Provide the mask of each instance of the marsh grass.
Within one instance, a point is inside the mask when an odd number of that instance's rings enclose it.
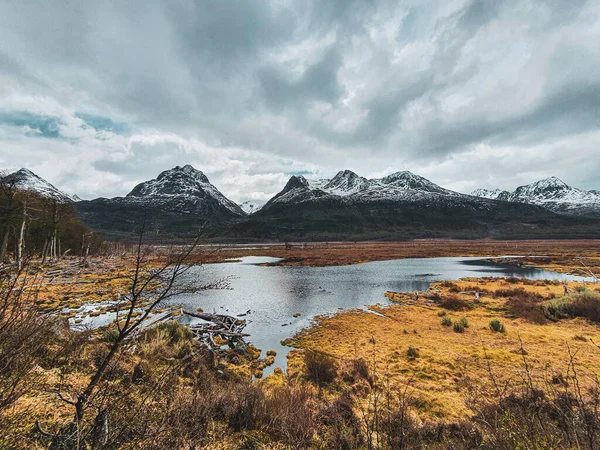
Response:
[[[550,300],[542,304],[542,310],[546,317],[552,320],[557,320],[581,317],[589,320],[593,322],[600,322],[600,293],[588,290],[584,290],[566,296]]]

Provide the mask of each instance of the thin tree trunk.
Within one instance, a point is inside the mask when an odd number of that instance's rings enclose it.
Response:
[[[41,257],[42,258],[41,263],[42,265],[45,264],[47,258],[49,242],[49,238],[48,238],[46,239],[45,239],[42,250]]]
[[[9,235],[10,235],[10,227],[7,225],[4,233],[0,249],[0,263],[3,263],[5,260],[7,251]]]
[[[24,245],[24,236],[26,221],[26,211],[27,205],[26,207],[26,203],[23,208],[23,214],[21,226],[17,249],[17,261],[18,271],[21,271],[22,267],[22,252]]]

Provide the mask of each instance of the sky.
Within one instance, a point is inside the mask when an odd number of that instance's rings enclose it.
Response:
[[[27,167],[67,193],[86,198],[123,196],[139,183],[177,165],[190,164],[205,173],[214,185],[233,201],[264,201],[282,189],[291,174],[324,179],[345,168],[371,179],[407,169],[441,185],[464,193],[476,188],[513,188],[553,175],[583,190],[600,188],[600,1],[566,0],[414,0],[394,1],[348,0],[243,0],[169,1],[3,0],[0,4],[0,170]]]

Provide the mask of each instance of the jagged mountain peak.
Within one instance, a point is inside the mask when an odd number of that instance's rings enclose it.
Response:
[[[403,171],[398,171],[386,176],[380,179],[381,181],[387,184],[392,183],[397,180],[418,179],[423,179],[423,177],[416,175],[409,171],[405,170]]]
[[[518,187],[512,192],[497,190],[491,191],[483,189],[477,189],[471,193],[476,196],[521,203],[528,203],[546,207],[554,212],[589,216],[594,217],[600,216],[600,195],[595,191],[587,191],[572,187],[567,184],[559,178],[554,176],[551,176],[532,183]],[[494,196],[494,192],[499,192],[499,195]]]
[[[160,173],[157,178],[139,184],[126,196],[129,198],[143,200],[168,201],[175,198],[180,202],[192,203],[196,204],[208,198],[212,198],[231,212],[242,217],[245,213],[239,206],[227,198],[213,185],[210,182],[204,173],[189,165],[182,166],[178,166]]]
[[[533,198],[544,199],[554,199],[563,197],[571,192],[575,193],[584,192],[568,185],[557,177],[552,176],[532,183],[524,186],[520,186],[514,191],[513,196],[517,199],[529,199]]]
[[[557,177],[552,176],[521,187],[529,187],[537,189],[573,189],[569,185]]]
[[[34,192],[45,198],[52,199],[62,203],[69,203],[74,201],[74,198],[56,188],[56,187],[27,168],[22,168],[5,176],[4,179],[10,183],[13,183],[16,188],[21,190]]]
[[[171,169],[161,172],[157,178],[158,179],[173,177],[183,176],[187,176],[203,183],[209,183],[209,181],[205,174],[201,171],[188,164],[183,166],[177,166]]]
[[[445,189],[423,177],[415,174],[409,171],[398,171],[382,178],[376,181],[384,185],[391,186],[402,189],[411,190],[415,190],[439,193],[440,194],[448,194],[452,192]]]
[[[323,190],[335,194],[345,194],[352,193],[367,189],[370,187],[369,180],[356,174],[352,171],[347,169],[338,172],[328,183],[323,186]]]
[[[296,188],[305,189],[309,189],[309,184],[305,177],[301,175],[294,175],[292,176],[291,176],[283,190],[283,192],[287,192],[293,189],[298,189]]]

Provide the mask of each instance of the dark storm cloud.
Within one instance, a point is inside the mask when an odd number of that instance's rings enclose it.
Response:
[[[125,193],[123,186],[155,176],[160,170],[194,161],[236,192],[251,191],[272,182],[271,194],[288,173],[315,173],[326,176],[336,172],[341,161],[368,174],[404,169],[423,170],[436,176],[448,163],[474,153],[481,164],[494,164],[494,153],[537,154],[541,160],[522,167],[517,175],[513,166],[503,174],[508,178],[533,176],[544,163],[547,146],[578,148],[588,153],[588,161],[598,156],[600,88],[600,22],[594,0],[525,0],[521,2],[499,2],[491,0],[407,1],[237,1],[145,0],[93,2],[8,0],[0,5],[0,112],[0,165],[20,166],[40,158],[39,167],[53,167],[40,159],[53,152],[87,169],[86,178],[62,174],[70,189],[101,194]],[[587,188],[594,183],[588,166],[561,168],[563,179],[580,170]],[[54,144],[38,150],[50,137]],[[486,177],[471,182],[486,184]],[[451,184],[462,180],[445,178]]]
[[[299,80],[292,80],[282,71],[276,68],[270,67],[264,69],[259,73],[260,85],[260,95],[267,105],[277,110],[305,106],[307,102],[317,100],[334,104],[338,101],[344,91],[337,81],[337,73],[342,63],[342,56],[334,50],[329,50],[320,60],[305,70]]]
[[[467,148],[473,144],[483,142],[502,144],[517,142],[521,144],[532,144],[550,141],[565,135],[581,133],[598,129],[600,122],[600,83],[583,83],[565,86],[560,90],[553,92],[529,110],[517,112],[510,117],[493,121],[480,117],[452,123],[432,122],[429,127],[431,131],[422,142],[420,147],[426,150],[427,156],[445,154]]]

